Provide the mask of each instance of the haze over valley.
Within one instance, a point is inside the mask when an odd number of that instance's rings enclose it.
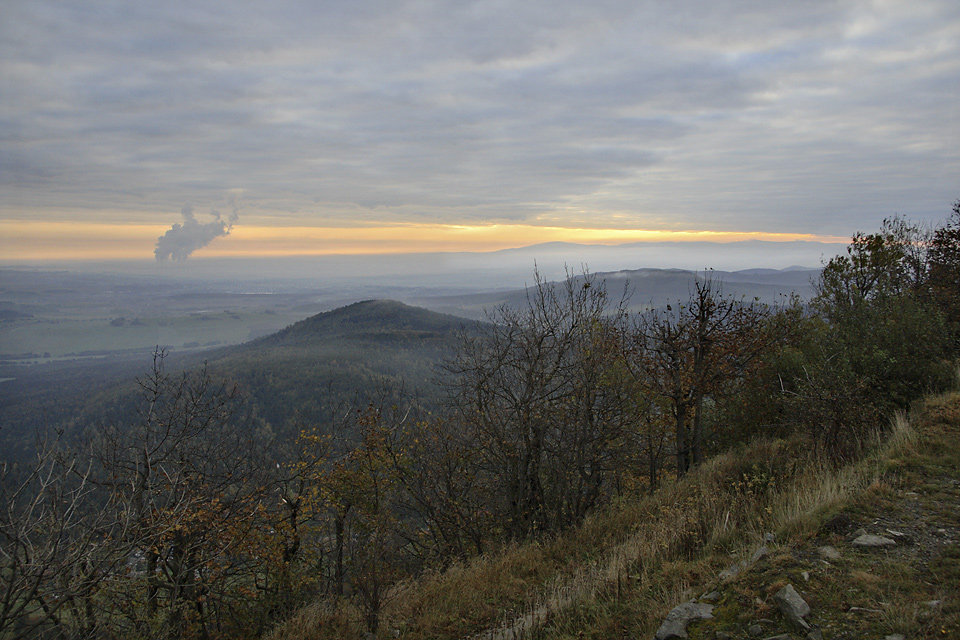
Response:
[[[535,270],[545,279],[561,280],[567,271],[610,272],[611,288],[619,291],[630,282],[632,304],[637,308],[683,298],[688,294],[693,272],[715,268],[727,294],[759,298],[769,304],[793,292],[808,298],[810,281],[821,259],[831,257],[843,248],[841,244],[748,242],[727,244],[673,243],[607,247],[561,243],[487,253],[458,253],[258,259],[197,259],[164,267],[142,262],[0,266],[0,354],[3,360],[27,362],[139,352],[161,345],[172,350],[196,350],[244,342],[276,331],[311,315],[365,299],[389,299],[478,320],[499,304],[522,302],[524,288],[533,283]]]
[[[278,427],[294,419],[291,412],[324,423],[331,408],[366,395],[385,384],[394,390],[406,387],[432,395],[440,363],[453,352],[455,327],[470,328],[500,307],[524,308],[536,276],[555,281],[589,268],[587,257],[606,267],[661,259],[672,265],[694,265],[705,256],[704,246],[595,247],[563,243],[494,253],[230,260],[195,260],[161,269],[145,263],[58,264],[0,268],[0,419],[6,425],[1,438],[11,451],[32,442],[33,435],[66,422],[92,420],[103,408],[96,395],[126,385],[149,368],[155,350],[164,349],[171,367],[193,367],[208,360],[220,374],[243,381],[244,391]],[[817,268],[714,270],[643,268],[594,272],[614,299],[627,295],[627,310],[637,313],[687,299],[697,283],[711,277],[726,296],[769,304],[782,303],[792,295],[808,299]],[[264,350],[262,346],[307,319],[325,317],[332,311],[346,329],[312,335],[309,348]],[[437,339],[403,337],[404,349],[394,352],[397,342],[362,339],[364,323],[372,322],[383,336],[401,330],[390,323],[411,313],[429,337],[434,322],[449,323]],[[766,242],[711,246],[718,262],[738,266],[770,252]],[[795,258],[813,263],[815,252],[837,250],[833,245],[802,246],[780,253],[778,265]],[[422,326],[418,310],[444,314]],[[372,300],[394,301],[385,306],[355,303]],[[400,309],[399,315],[383,315],[385,309]],[[267,378],[252,371],[271,371]],[[563,260],[564,254],[584,261]]]

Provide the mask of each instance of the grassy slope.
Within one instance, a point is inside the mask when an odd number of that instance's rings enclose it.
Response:
[[[759,443],[735,455],[723,455],[656,496],[624,501],[555,540],[520,547],[402,586],[384,612],[381,637],[460,638],[476,635],[486,638],[651,638],[667,612],[678,603],[716,589],[721,595],[713,620],[690,625],[691,638],[715,638],[718,630],[735,638],[748,637],[748,627],[759,624],[762,638],[788,632],[801,638],[777,610],[772,594],[790,581],[813,607],[809,621],[821,627],[825,638],[880,638],[902,632],[907,638],[960,636],[960,393],[928,401],[908,424],[903,419],[871,458],[836,472],[825,469],[796,442]],[[272,636],[275,640],[364,636],[348,606],[332,612],[319,605],[306,609]],[[890,529],[903,533],[911,542],[887,551],[857,551],[848,543],[860,527],[874,534]],[[727,583],[716,578],[731,562],[749,557],[767,530],[778,533],[768,555]],[[816,550],[826,544],[838,548],[841,558],[825,562]]]
[[[718,630],[736,637],[745,636],[750,625],[759,624],[763,637],[790,632],[796,637],[804,636],[786,622],[773,602],[772,595],[787,583],[792,583],[813,609],[808,621],[818,626],[825,638],[856,638],[867,640],[899,633],[907,638],[960,638],[960,394],[930,400],[914,414],[910,431],[902,430],[875,459],[861,469],[870,483],[824,509],[786,524],[787,537],[782,546],[730,584],[719,587],[722,595],[714,620],[691,627],[691,638],[715,638]],[[885,550],[859,549],[850,544],[860,530],[901,541],[897,546]],[[839,551],[839,558],[827,559],[819,549],[830,545]]]

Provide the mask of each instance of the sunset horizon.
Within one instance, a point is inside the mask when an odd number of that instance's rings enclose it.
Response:
[[[593,228],[571,228],[521,224],[457,225],[409,223],[405,224],[325,227],[321,226],[274,227],[270,226],[237,226],[185,258],[317,256],[355,255],[384,255],[467,252],[485,253],[552,243],[565,243],[614,247],[636,243],[672,243],[683,242],[730,243],[742,241],[844,243],[849,238],[798,233],[779,233],[756,231],[668,230]],[[96,261],[153,259],[157,240],[168,229],[161,225],[50,221],[46,222],[0,220],[0,261]]]

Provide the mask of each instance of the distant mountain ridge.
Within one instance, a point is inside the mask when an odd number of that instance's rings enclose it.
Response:
[[[158,267],[155,260],[111,262],[56,263],[56,269],[68,268],[79,272],[122,274],[123,278],[149,276],[158,284],[171,280],[186,280],[225,285],[247,280],[257,282],[271,290],[298,291],[305,286],[342,288],[346,285],[385,287],[425,286],[461,288],[467,277],[473,290],[517,286],[529,277],[535,262],[550,278],[561,277],[563,266],[589,265],[594,271],[608,271],[626,267],[648,267],[693,269],[712,268],[734,271],[760,265],[779,269],[797,265],[813,268],[845,250],[848,243],[810,240],[779,242],[759,240],[733,242],[691,241],[647,241],[608,245],[556,241],[491,251],[433,252],[379,255],[308,255],[256,258],[225,257],[211,258],[196,256],[181,264]],[[25,270],[36,266],[18,265]]]
[[[792,267],[786,269],[752,269],[732,272],[715,270],[701,271],[644,268],[592,273],[598,282],[603,282],[609,295],[618,299],[625,291],[628,295],[628,308],[633,311],[640,311],[687,299],[697,283],[708,277],[715,282],[722,295],[774,304],[795,294],[805,300],[813,295],[812,282],[821,270]],[[526,304],[528,288],[503,291],[447,296],[426,296],[405,298],[406,302],[442,313],[482,320],[492,310],[502,305],[517,308]]]

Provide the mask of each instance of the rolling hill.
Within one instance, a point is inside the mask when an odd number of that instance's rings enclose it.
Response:
[[[324,424],[346,405],[362,406],[370,402],[397,399],[402,394],[417,394],[427,406],[435,402],[439,391],[433,383],[439,363],[453,351],[459,330],[470,330],[474,322],[388,300],[368,300],[313,316],[270,335],[236,346],[196,353],[173,353],[166,357],[167,370],[197,370],[205,361],[213,376],[235,381],[254,414],[281,433],[297,423]],[[57,362],[20,369],[18,377],[0,385],[0,444],[11,458],[32,448],[36,432],[65,428],[68,435],[79,433],[87,424],[132,421],[137,389],[133,379],[150,370],[150,357],[144,355],[113,361]]]

